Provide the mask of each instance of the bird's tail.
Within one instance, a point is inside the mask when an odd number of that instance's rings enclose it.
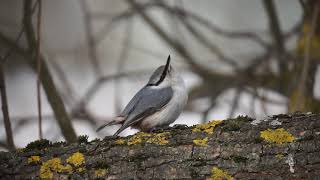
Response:
[[[107,126],[109,126],[123,123],[123,122],[125,119],[125,117],[119,116],[113,119],[113,120],[102,125],[95,131],[98,132]]]

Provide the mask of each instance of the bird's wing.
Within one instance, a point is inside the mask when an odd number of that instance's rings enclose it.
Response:
[[[127,117],[125,121],[118,131],[114,134],[117,135],[125,129],[130,126],[161,109],[164,106],[170,101],[173,95],[173,91],[171,87],[170,87],[159,89],[147,86],[146,86],[140,90],[129,103],[121,114]]]

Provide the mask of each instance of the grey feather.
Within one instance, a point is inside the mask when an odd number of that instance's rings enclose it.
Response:
[[[136,94],[125,108],[121,114],[122,115],[127,117],[125,121],[121,127],[114,135],[118,135],[120,133],[125,129],[129,127],[159,110],[168,103],[171,99],[173,95],[173,91],[171,87],[168,87],[159,89],[148,86],[146,86],[143,88]]]
[[[154,71],[154,72],[149,79],[148,83],[146,84],[155,84],[160,80],[161,74],[162,74],[165,67],[164,65],[159,67]]]

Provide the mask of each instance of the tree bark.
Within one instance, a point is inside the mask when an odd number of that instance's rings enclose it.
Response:
[[[86,141],[86,137],[79,138],[79,142],[71,144],[62,143],[50,143],[44,140],[31,143],[25,148],[12,152],[0,152],[0,177],[6,179],[38,179],[40,174],[44,175],[45,170],[49,171],[49,177],[56,179],[92,179],[96,178],[115,179],[203,179],[210,178],[217,179],[221,177],[239,179],[320,179],[320,115],[309,113],[296,113],[287,115],[286,114],[269,117],[259,120],[254,120],[247,117],[240,117],[223,121],[215,126],[211,124],[189,127],[181,125],[166,129],[158,130],[150,134],[139,134],[122,138],[116,137],[106,137],[102,140]],[[62,162],[48,164],[54,158]],[[32,160],[32,156],[41,158]],[[269,132],[279,132],[272,135]]]

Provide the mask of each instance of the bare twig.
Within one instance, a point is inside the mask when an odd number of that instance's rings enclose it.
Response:
[[[220,61],[227,64],[236,69],[238,68],[236,61],[230,58],[225,56],[225,55],[218,46],[214,45],[211,41],[209,41],[207,37],[206,37],[193,26],[187,20],[181,19],[183,23],[185,26],[194,37],[207,48],[213,53],[217,56]]]
[[[273,0],[263,0],[263,3],[267,13],[269,21],[269,27],[272,33],[277,52],[278,61],[279,63],[280,73],[281,73],[285,72],[286,68],[286,64],[284,56],[285,52],[285,47],[284,43],[283,36],[280,25],[276,9]]]
[[[208,107],[207,106],[207,110],[206,108],[202,113],[201,123],[206,123],[208,118],[208,116],[211,110],[215,107],[216,103],[215,98],[210,98],[210,103]]]
[[[181,55],[190,66],[191,70],[195,72],[199,75],[205,78],[206,77],[211,77],[212,73],[210,69],[201,65],[195,61],[195,59],[189,51],[187,51],[185,47],[181,44],[173,40],[154,20],[154,19],[147,15],[147,14],[144,10],[140,4],[133,0],[127,0],[130,6],[134,8],[137,12],[143,19],[162,39],[168,45],[174,49]]]
[[[48,63],[51,68],[56,72],[55,74],[57,75],[57,79],[61,82],[63,86],[64,92],[61,92],[61,90],[60,90],[61,94],[63,97],[66,103],[70,105],[78,97],[76,93],[72,87],[71,83],[68,79],[66,75],[66,74],[61,67],[57,61],[56,63],[55,56],[53,55],[48,57]]]
[[[66,111],[65,107],[61,98],[57,91],[53,81],[52,77],[46,64],[43,57],[40,54],[41,70],[41,81],[47,96],[49,102],[55,114],[58,123],[63,134],[67,141],[71,142],[76,141],[76,135],[71,123],[71,121]],[[15,52],[25,58],[34,71],[36,72],[37,68],[36,63],[37,62],[35,56],[34,51],[31,50],[36,46],[36,41],[31,19],[31,15],[32,10],[31,5],[31,0],[25,0],[24,3],[24,20],[23,18],[25,28],[26,36],[28,44],[29,49],[27,50],[21,47],[12,40],[0,32],[0,41],[4,44],[9,47],[14,47]]]
[[[87,46],[89,51],[89,56],[90,60],[92,63],[93,69],[95,73],[98,77],[102,75],[102,72],[98,57],[96,51],[96,45],[95,40],[93,36],[93,31],[91,21],[91,19],[86,2],[85,0],[81,0],[80,3],[82,10],[82,11],[84,14],[85,33],[86,38],[87,42]]]
[[[234,95],[230,110],[229,114],[229,118],[232,118],[234,114],[238,107],[239,101],[239,100],[241,96],[240,96],[242,92],[242,88],[241,87],[237,87],[235,90],[235,95]]]
[[[40,0],[38,0],[38,7],[37,26],[37,50],[36,54],[37,62],[37,95],[38,113],[38,125],[39,135],[39,139],[43,139],[42,128],[42,113],[41,96],[41,89],[40,85],[41,81],[41,75],[40,77],[41,71],[40,54],[40,50],[41,32],[41,17],[42,1]]]
[[[4,68],[3,60],[1,60],[0,65],[0,84],[1,96],[2,108],[3,116],[5,127],[7,142],[8,147],[10,150],[14,150],[15,148],[13,137],[9,115],[7,98],[6,91],[5,81]]]
[[[219,27],[208,20],[192,12],[176,6],[175,7],[171,7],[157,1],[154,2],[154,3],[150,5],[150,7],[154,6],[157,7],[162,8],[167,11],[171,11],[171,13],[175,13],[182,17],[187,18],[188,18],[208,29],[214,33],[222,36],[227,38],[242,39],[247,39],[251,40],[255,42],[263,47],[267,47],[269,46],[260,36],[253,32],[247,31],[237,32],[239,31],[231,31],[225,30]],[[143,6],[145,5],[140,5]]]

